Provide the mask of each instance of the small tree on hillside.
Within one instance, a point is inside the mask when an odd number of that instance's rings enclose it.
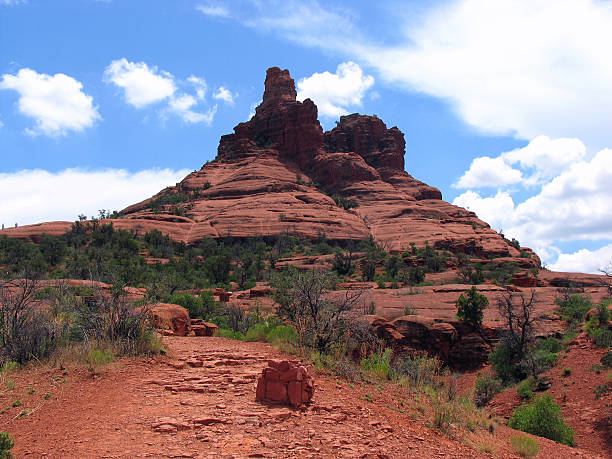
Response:
[[[507,292],[498,301],[498,310],[505,323],[505,328],[499,344],[491,354],[490,358],[499,376],[505,381],[520,380],[529,375],[535,378],[550,365],[550,362],[542,352],[538,352],[535,345],[535,320],[534,313],[537,300],[535,291],[531,291],[529,296]]]
[[[472,288],[461,294],[456,303],[457,311],[457,317],[461,320],[473,326],[477,330],[482,333],[481,329],[483,317],[483,311],[488,307],[489,303],[488,299],[484,295],[480,294],[475,286],[472,286]]]

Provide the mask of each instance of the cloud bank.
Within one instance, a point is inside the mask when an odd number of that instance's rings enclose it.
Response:
[[[80,213],[89,217],[98,215],[98,209],[119,210],[149,197],[165,187],[176,183],[191,171],[187,170],[154,169],[131,172],[121,169],[108,169],[97,171],[78,169],[68,169],[57,172],[34,169],[8,173],[0,173],[0,194],[3,198],[0,202],[0,222],[10,227],[16,223],[20,225],[59,220],[74,221]]]

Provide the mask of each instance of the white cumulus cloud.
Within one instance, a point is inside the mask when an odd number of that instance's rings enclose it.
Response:
[[[119,210],[149,197],[165,187],[176,183],[191,171],[187,170],[154,169],[131,172],[120,169],[110,169],[95,171],[79,169],[68,169],[57,172],[51,172],[44,170],[34,169],[8,173],[0,173],[0,194],[3,198],[0,202],[0,222],[10,227],[16,223],[22,225],[42,222],[63,220],[72,221],[80,214],[97,217],[99,209]]]
[[[40,74],[33,70],[23,67],[16,75],[4,74],[0,83],[0,89],[12,89],[19,93],[18,109],[20,113],[35,120],[36,124],[33,128],[29,128],[27,132],[33,135],[42,134],[50,136],[57,136],[64,135],[71,131],[80,131],[93,125],[95,121],[101,119],[97,109],[93,104],[93,98],[82,91],[83,84],[66,74],[58,74],[52,75]]]
[[[374,78],[369,75],[365,75],[360,66],[353,62],[346,62],[339,64],[335,73],[326,72],[316,73],[309,77],[300,79],[297,84],[298,94],[298,100],[309,98],[317,105],[320,114],[331,117],[337,117],[348,113],[348,108],[354,106],[361,106],[364,95],[374,85]]]
[[[186,123],[190,124],[203,123],[207,125],[211,125],[217,110],[217,104],[202,114],[191,109],[197,104],[197,100],[192,96],[187,94],[183,94],[175,98],[172,98],[169,102],[167,112],[176,114],[178,116]]]
[[[215,92],[213,95],[214,98],[218,100],[222,100],[227,103],[231,105],[235,104],[234,103],[234,99],[236,95],[234,94],[226,88],[222,86],[220,86]]]
[[[602,149],[589,160],[581,159],[565,165],[558,175],[543,181],[538,191],[530,197],[517,202],[512,195],[514,190],[498,190],[494,196],[484,196],[472,190],[466,191],[453,200],[453,204],[469,208],[496,229],[503,229],[506,236],[518,238],[522,244],[530,246],[538,251],[546,262],[553,262],[554,269],[573,270],[570,261],[584,256],[586,252],[581,252],[572,259],[555,247],[560,242],[595,241],[612,241],[612,159],[612,149]],[[562,152],[567,152],[567,138],[556,143],[547,141],[547,145],[557,145]],[[583,155],[581,146],[577,143],[574,148],[569,149],[579,158]],[[589,263],[602,265],[606,260],[594,258]],[[604,256],[602,251],[592,251],[593,257]]]
[[[475,158],[468,169],[454,186],[460,188],[497,187],[518,183],[522,180],[522,175],[521,171],[514,169],[510,166],[501,158],[492,158],[485,156]]]
[[[112,61],[106,69],[104,75],[106,81],[111,82],[124,90],[126,101],[130,104],[137,108],[141,108],[150,104],[158,102],[171,97],[174,94],[176,87],[173,76],[167,72],[159,71],[156,66],[150,67],[144,62],[131,62],[124,58]]]
[[[582,249],[572,253],[561,253],[556,262],[549,266],[550,270],[559,271],[578,272],[597,273],[602,269],[606,269],[612,267],[612,244],[610,244],[595,250]]]
[[[482,197],[479,193],[469,190],[456,197],[453,201],[453,204],[463,207],[476,213],[480,219],[486,221],[494,230],[503,230],[505,225],[508,221],[508,217],[514,212],[515,206],[514,200],[509,193],[501,190],[496,193],[496,195],[488,197]]]
[[[207,83],[203,78],[192,75],[186,80],[194,86],[196,93],[197,99],[203,100],[207,92]]]
[[[217,110],[217,105],[207,107],[206,100],[208,86],[204,78],[192,75],[183,80],[178,79],[169,72],[161,71],[155,66],[150,66],[144,62],[131,62],[124,58],[112,61],[105,71],[105,81],[112,83],[124,89],[126,102],[138,109],[142,109],[154,103],[162,103],[166,105],[158,112],[161,118],[166,119],[171,115],[177,115],[185,124],[195,124],[199,123],[211,125]],[[224,87],[220,87],[221,93],[217,90],[213,95],[213,99],[220,99],[233,102],[233,94]]]

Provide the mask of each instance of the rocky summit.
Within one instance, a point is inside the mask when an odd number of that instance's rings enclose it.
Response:
[[[221,137],[216,158],[171,187],[142,202],[127,207],[112,221],[115,227],[145,232],[156,228],[178,241],[193,243],[205,238],[268,236],[287,234],[314,239],[323,234],[330,240],[361,240],[370,236],[390,250],[404,250],[412,244],[423,246],[427,241],[433,248],[482,257],[523,257],[528,265],[539,266],[539,259],[532,251],[514,246],[472,212],[444,201],[439,190],[414,178],[405,171],[405,143],[403,133],[396,127],[388,128],[378,117],[356,114],[341,117],[335,128],[325,133],[318,120],[316,105],[309,99],[298,101],[294,82],[288,71],[274,67],[267,70],[263,100],[250,120],[236,126],[233,133]],[[70,230],[70,222],[52,222],[5,230],[5,235],[33,239],[43,233],[58,235]],[[419,160],[416,153],[411,161]]]

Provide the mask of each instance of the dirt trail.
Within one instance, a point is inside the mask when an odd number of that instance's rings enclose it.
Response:
[[[0,393],[0,402],[5,407],[18,397],[23,404],[0,415],[1,430],[7,430],[16,442],[15,457],[85,458],[146,457],[390,457],[395,458],[464,457],[490,457],[423,425],[396,408],[398,399],[387,387],[377,389],[371,385],[352,387],[335,379],[317,375],[314,404],[303,411],[254,402],[256,378],[269,358],[283,357],[270,346],[259,343],[246,343],[218,338],[166,338],[171,359],[134,359],[113,363],[94,379],[83,369],[70,369],[67,374],[58,369],[36,367],[11,375],[16,388]],[[537,457],[594,457],[539,439],[542,451]],[[495,438],[503,444],[496,447],[497,457],[513,457],[505,439],[508,434],[503,427]],[[372,394],[374,402],[366,401],[365,392]],[[28,416],[17,416],[22,409],[29,410]],[[46,393],[53,395],[45,400]]]

